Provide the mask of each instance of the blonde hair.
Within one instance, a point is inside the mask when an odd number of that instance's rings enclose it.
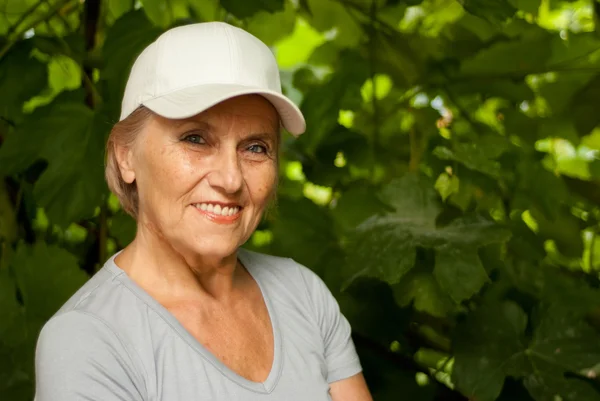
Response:
[[[107,141],[106,152],[105,177],[110,191],[116,195],[125,211],[136,219],[138,214],[139,199],[136,183],[128,183],[123,180],[116,155],[116,146],[132,147],[138,135],[154,113],[148,108],[141,106],[123,120],[114,125]]]

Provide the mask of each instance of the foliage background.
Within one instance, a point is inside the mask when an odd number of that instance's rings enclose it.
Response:
[[[203,0],[0,0],[0,355],[0,399],[31,400],[33,392],[33,352],[39,328],[78,287],[134,235],[135,226],[103,184],[104,140],[116,120],[127,71],[139,51],[168,27],[197,21],[224,20],[249,30],[273,48],[281,67],[284,90],[303,108],[309,131],[296,142],[287,137],[283,146],[278,209],[267,216],[247,246],[265,252],[289,256],[317,271],[336,295],[352,326],[367,378],[376,400],[600,400],[600,355],[599,230],[600,208],[600,4],[590,0]]]

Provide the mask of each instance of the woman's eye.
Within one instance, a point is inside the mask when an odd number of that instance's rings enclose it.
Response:
[[[190,134],[192,135],[188,135],[184,138],[184,142],[185,141],[196,144],[205,144],[206,142],[202,136],[195,134]]]
[[[256,144],[255,144],[248,147],[248,150],[253,153],[267,153],[267,148],[264,146]]]

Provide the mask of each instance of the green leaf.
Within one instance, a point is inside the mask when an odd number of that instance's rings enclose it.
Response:
[[[479,147],[473,143],[455,143],[452,150],[444,146],[438,146],[433,150],[433,154],[437,157],[443,160],[450,160],[458,162],[473,170],[481,172],[497,179],[500,175],[501,171],[500,163],[494,160],[489,159],[485,154],[481,152]]]
[[[445,317],[455,310],[456,306],[447,293],[442,289],[437,281],[430,271],[417,266],[404,276],[403,276],[399,283],[393,286],[395,301],[402,307],[412,305],[415,310],[439,317]]]
[[[506,375],[514,370],[519,370],[523,362],[523,352],[525,348],[525,342],[524,333],[527,322],[527,316],[517,304],[509,302],[485,305],[469,316],[455,331],[453,344],[455,359],[452,374],[452,380],[460,391],[469,398],[481,401],[494,401],[498,396],[502,389]]]
[[[245,0],[221,0],[221,4],[225,9],[239,18],[245,18],[250,17],[262,10],[269,12],[277,12],[284,9],[284,0],[259,0],[250,2]]]
[[[377,198],[373,189],[365,185],[361,185],[352,187],[348,190],[337,200],[335,208],[332,211],[332,216],[343,228],[348,229],[354,228],[371,216],[378,214],[386,209],[384,203]]]
[[[482,307],[457,328],[454,341],[455,361],[453,372],[453,380],[464,395],[484,401],[497,399],[506,376],[524,377],[524,383],[532,396],[538,401],[561,399],[570,401],[581,400],[597,400],[600,396],[590,383],[572,376],[577,375],[585,377],[588,371],[595,368],[600,361],[600,344],[597,340],[598,333],[583,320],[580,314],[574,314],[572,310],[560,304],[555,303],[539,307],[533,320],[534,333],[531,341],[527,343],[525,333],[527,318],[522,309],[512,302],[491,303]],[[571,377],[564,376],[571,373]]]
[[[486,49],[480,51],[473,57],[462,62],[460,70],[462,74],[470,76],[523,76],[543,70],[547,62],[551,55],[551,45],[547,36],[536,37],[510,41],[498,41]]]
[[[178,20],[184,19],[189,17],[188,6],[188,0],[170,0],[166,2],[161,0],[141,0],[143,5],[143,9],[149,19],[153,24],[162,28],[167,28],[174,24]]]
[[[435,185],[435,189],[437,190],[444,201],[451,195],[459,192],[459,178],[455,175],[449,175],[445,171],[438,176]]]
[[[304,198],[297,200],[281,198],[278,202],[276,220],[272,226],[273,238],[272,249],[274,253],[292,258],[298,262],[312,268],[316,266],[320,260],[328,251],[329,247],[336,245],[332,221],[325,209]]]
[[[143,50],[147,46],[161,34],[161,30],[155,27],[147,18],[142,9],[125,13],[109,30],[101,52],[104,59],[104,67],[101,71],[101,77],[107,83],[108,91],[104,98],[111,108],[112,113],[110,121],[117,121],[125,85],[128,78],[128,74],[135,60]]]
[[[307,130],[297,141],[297,146],[301,146],[309,154],[314,153],[326,136],[338,128],[339,109],[344,108],[344,101],[355,101],[360,98],[360,87],[368,75],[367,65],[355,52],[344,52],[339,61],[340,68],[323,84],[309,91],[306,95],[301,105],[301,109],[307,121]]]
[[[339,2],[332,0],[307,0],[308,5],[312,16],[310,22],[318,31],[323,32],[328,31],[333,28],[340,30],[335,38],[335,42],[341,47],[356,47],[364,37],[362,28],[353,17],[347,8]]]
[[[125,1],[119,0],[107,0],[107,8],[109,15],[110,20],[112,21],[116,20],[122,16],[122,15],[131,10],[133,3]]]
[[[506,241],[511,233],[487,220],[475,216],[458,218],[446,226],[438,227],[435,222],[441,210],[439,200],[431,182],[427,179],[416,174],[406,174],[402,178],[394,180],[381,191],[380,198],[396,210],[383,216],[373,216],[358,227],[347,245],[349,271],[355,272],[350,281],[362,276],[378,278],[394,285],[414,266],[417,247],[448,249],[454,247],[469,248],[474,252],[479,246]],[[456,298],[470,291],[485,279],[474,269],[473,283],[465,283],[465,289],[459,289]],[[453,274],[461,274],[469,268],[465,266],[474,259],[467,257],[465,261],[454,266],[458,270]],[[440,277],[446,277],[452,274],[441,264]]]
[[[538,400],[553,399],[558,395],[565,401],[576,401],[600,400],[600,393],[591,384],[581,379],[565,377],[565,373],[578,374],[586,378],[588,372],[600,363],[600,344],[597,340],[599,333],[592,328],[578,315],[573,315],[569,309],[557,303],[539,310],[539,321],[531,344],[525,353],[530,364],[530,368],[524,380],[524,384],[534,398]]]
[[[63,249],[40,242],[31,247],[23,245],[19,246],[12,262],[19,288],[22,294],[27,314],[42,319],[48,319],[64,304],[71,295],[85,283],[88,277],[78,266],[77,258]]]
[[[294,32],[296,21],[296,13],[291,1],[286,1],[284,10],[273,13],[265,11],[260,11],[253,16],[247,23],[246,30],[256,36],[268,46],[272,46],[277,42]]]
[[[7,335],[6,331],[10,328],[13,321],[19,313],[20,306],[17,301],[17,290],[15,284],[9,275],[7,269],[1,269],[0,272],[0,339],[4,341],[9,338]]]
[[[511,2],[503,0],[464,0],[462,3],[466,11],[472,14],[496,23],[502,22],[513,15],[516,11]]]
[[[598,74],[583,88],[574,94],[573,101],[570,106],[569,111],[572,118],[578,131],[581,136],[589,134],[594,128],[600,124],[600,117],[593,105],[600,101],[600,74]]]
[[[109,229],[110,235],[114,237],[117,241],[119,246],[123,248],[131,242],[134,238],[136,233],[137,227],[137,223],[132,217],[121,210],[111,218],[110,223]]]
[[[416,244],[408,231],[395,222],[388,224],[374,224],[372,227],[369,221],[359,227],[348,247],[351,251],[350,262],[354,269],[359,269],[355,275],[350,278],[348,284],[358,277],[371,277],[380,279],[392,285],[398,283],[405,274],[413,268],[416,258]]]
[[[509,0],[509,3],[516,8],[532,15],[536,16],[540,7],[542,0]]]
[[[53,223],[66,227],[73,221],[92,215],[96,207],[100,205],[105,193],[103,154],[97,150],[104,147],[105,133],[108,128],[105,115],[95,114],[83,104],[58,102],[38,110],[10,136],[0,150],[0,164],[2,170],[11,173],[21,171],[39,159],[45,159],[49,164],[34,187],[34,195],[41,206],[45,207],[49,218]]]
[[[447,245],[436,249],[434,276],[440,285],[442,289],[448,293],[455,303],[459,303],[470,298],[478,292],[486,282],[490,281],[478,255],[476,250],[460,248],[453,245]]]
[[[32,47],[30,41],[19,41],[11,50],[8,54],[0,59],[0,92],[2,95],[0,98],[0,117],[10,120],[17,120],[21,118],[22,113],[23,103],[27,100],[41,92],[46,84],[48,77],[46,65],[31,56]],[[27,79],[23,79],[26,75]]]

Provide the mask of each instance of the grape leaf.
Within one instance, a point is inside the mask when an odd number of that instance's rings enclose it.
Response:
[[[25,101],[36,95],[43,89],[47,82],[47,69],[46,65],[35,58],[31,57],[32,45],[32,41],[19,41],[8,54],[0,59],[0,91],[3,95],[0,98],[0,116],[9,120],[17,120],[21,118],[23,105]],[[26,81],[22,78],[26,76]]]
[[[348,264],[354,273],[349,282],[358,277],[365,276],[378,278],[391,284],[396,284],[414,266],[417,247],[433,248],[439,251],[442,258],[436,275],[447,291],[455,291],[447,286],[449,277],[460,272],[463,278],[469,271],[474,274],[468,278],[474,281],[467,282],[453,294],[455,299],[464,299],[467,293],[471,295],[476,292],[487,279],[487,275],[479,269],[481,262],[470,253],[482,245],[506,241],[511,233],[492,222],[478,217],[462,217],[445,226],[436,226],[436,220],[441,210],[441,204],[430,180],[416,174],[406,174],[402,178],[394,180],[381,191],[381,199],[396,210],[383,216],[374,216],[363,223],[356,229],[347,246],[349,253]],[[451,247],[456,249],[451,256],[463,262],[453,265],[449,262],[448,251]]]
[[[44,319],[50,318],[74,292],[85,283],[88,278],[84,271],[79,269],[77,260],[73,255],[58,247],[39,242],[33,246],[20,245],[12,262],[19,288],[23,296],[23,301],[28,315]]]
[[[471,249],[462,249],[453,245],[449,245],[436,248],[435,263],[435,268],[433,274],[440,285],[450,296],[457,304],[469,298],[478,292],[485,283],[490,281],[488,276],[476,251]]]
[[[528,342],[525,333],[527,322],[527,316],[519,306],[507,301],[502,303],[493,303],[482,307],[459,326],[455,334],[454,347],[456,351],[453,373],[453,380],[465,395],[484,401],[494,401],[501,391],[506,376],[523,377],[525,386],[535,400],[542,401],[559,398],[570,401],[581,400],[598,400],[600,395],[589,383],[574,376],[579,375],[584,376],[600,362],[600,345],[597,340],[598,333],[583,320],[580,314],[573,314],[571,309],[559,304],[541,305],[536,311],[533,324],[534,330],[532,339]]]

